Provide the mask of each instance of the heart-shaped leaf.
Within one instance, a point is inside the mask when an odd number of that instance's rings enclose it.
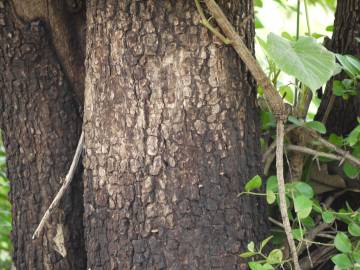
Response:
[[[309,37],[301,37],[296,41],[290,41],[274,34],[270,33],[267,40],[268,49],[268,53],[279,68],[290,75],[295,77],[311,89],[315,91],[327,82],[333,75],[336,69],[335,55],[329,51],[323,46],[317,43],[316,39]]]

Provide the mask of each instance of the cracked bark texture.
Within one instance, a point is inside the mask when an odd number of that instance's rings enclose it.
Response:
[[[76,176],[69,192],[62,201],[61,207],[53,214],[47,227],[38,240],[31,240],[32,235],[42,216],[54,197],[61,185],[61,180],[65,175],[70,165],[80,133],[82,122],[73,93],[50,40],[50,30],[46,20],[22,21],[8,1],[0,1],[0,127],[4,134],[4,142],[7,154],[7,166],[11,189],[10,198],[12,205],[13,230],[11,236],[13,244],[13,258],[15,269],[64,269],[86,269],[82,219],[83,207],[81,173]],[[21,1],[36,6],[39,1]]]
[[[260,153],[255,84],[232,48],[223,46],[200,23],[193,0],[176,1],[88,0],[87,5],[87,35],[84,122],[85,140],[84,215],[88,269],[247,269],[237,254],[245,248],[248,241],[263,239],[267,230],[264,202],[255,196],[236,197],[248,179],[261,172]],[[251,21],[241,29],[241,20],[253,13],[252,0],[219,1],[232,22],[244,36],[245,43],[253,50],[254,27]]]
[[[338,1],[335,17],[333,38],[325,45],[328,49],[336,53],[345,54],[350,54],[360,58],[360,43],[356,41],[355,37],[360,37],[360,2],[357,0],[349,0],[345,1]],[[348,100],[344,100],[340,97],[336,97],[327,121],[326,126],[329,133],[335,133],[339,135],[346,135],[357,126],[357,119],[360,115],[360,95],[350,97]],[[332,94],[332,80],[326,87],[325,94],[323,98],[316,117],[319,121],[323,118],[331,98]],[[343,80],[346,76],[342,75],[336,76],[335,79]]]

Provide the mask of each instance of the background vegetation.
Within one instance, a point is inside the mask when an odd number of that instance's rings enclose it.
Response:
[[[10,254],[11,250],[11,242],[9,236],[11,229],[11,208],[10,204],[8,200],[9,184],[8,180],[6,176],[5,157],[5,153],[1,137],[0,135],[0,270],[10,269],[11,262],[11,258]]]

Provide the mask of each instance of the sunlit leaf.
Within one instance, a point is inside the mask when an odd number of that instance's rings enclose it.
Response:
[[[336,68],[335,55],[329,51],[312,37],[301,37],[296,41],[290,41],[283,38],[272,33],[268,34],[268,53],[280,69],[289,74],[295,77],[311,89],[315,91],[327,82],[333,75]]]
[[[261,187],[262,183],[261,177],[258,175],[257,175],[252,178],[252,179],[247,182],[245,186],[245,190],[248,192]]]
[[[275,249],[271,251],[268,256],[266,260],[266,262],[272,265],[275,264],[280,264],[282,262],[283,256],[282,251],[279,249]]]

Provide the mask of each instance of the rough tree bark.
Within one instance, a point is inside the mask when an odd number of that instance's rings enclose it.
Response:
[[[232,48],[221,45],[199,23],[199,19],[193,0],[175,1],[135,1],[108,0],[104,1],[87,1],[87,39],[84,122],[85,140],[85,228],[88,268],[96,269],[245,269],[238,255],[249,240],[258,240],[264,237],[267,227],[264,218],[264,203],[253,196],[236,197],[247,180],[261,171],[257,111],[255,105],[255,84],[238,58]],[[247,45],[253,49],[254,26],[250,21],[241,29],[241,21],[253,13],[252,1],[248,0],[219,1],[233,24],[244,34]]]
[[[360,2],[357,0],[350,0],[346,1],[338,1],[335,17],[333,38],[327,42],[326,47],[330,50],[336,53],[354,55],[360,58],[360,43],[355,38],[360,37]],[[360,116],[360,94],[345,101],[340,97],[335,98],[326,122],[326,126],[329,133],[335,133],[339,135],[347,135],[357,124],[356,118]],[[327,87],[316,117],[318,120],[322,120],[325,114],[331,99],[332,93],[332,82],[330,82]],[[343,79],[345,75],[339,75],[336,79]]]
[[[46,6],[47,1],[29,1],[19,0],[12,3],[8,1],[0,1],[0,127],[4,133],[4,142],[7,154],[7,165],[11,188],[10,197],[12,205],[13,230],[12,234],[14,267],[19,270],[26,269],[85,269],[86,265],[82,219],[83,207],[81,174],[79,173],[74,181],[71,190],[63,200],[61,208],[53,215],[44,234],[38,240],[32,241],[31,236],[45,211],[61,185],[61,178],[65,176],[71,161],[81,129],[82,121],[71,85],[59,61],[66,50],[70,35],[56,33],[59,16],[65,16],[65,4],[55,3]],[[55,41],[63,44],[63,51],[59,52],[54,47]],[[69,56],[66,62],[74,68],[76,61]],[[85,18],[83,13],[76,14],[78,23]],[[78,80],[81,81],[81,67],[79,67]],[[77,40],[72,39],[72,44],[67,47],[75,46]],[[81,52],[78,52],[78,61],[82,61]],[[51,40],[51,30],[53,35]]]
[[[81,0],[54,1],[40,0],[0,1],[0,127],[4,132],[4,139],[8,157],[8,175],[11,180],[11,200],[13,204],[13,222],[14,262],[17,269],[85,269],[86,264],[89,269],[245,269],[238,255],[248,241],[264,239],[267,228],[264,202],[254,197],[236,197],[248,179],[261,172],[258,124],[254,81],[231,48],[222,46],[200,24],[193,0],[149,1],[122,0],[87,1],[87,33],[85,115],[85,242],[82,226],[82,186],[79,174],[60,208],[52,217],[43,236],[31,242],[31,236],[41,217],[59,188],[70,163],[80,132],[82,120],[79,112],[83,101],[84,70],[83,66],[85,42],[82,28],[85,24],[84,7]],[[244,37],[248,46],[253,50],[254,26],[247,18],[253,15],[252,1],[248,0],[218,1]],[[241,25],[243,18],[248,23]]]

